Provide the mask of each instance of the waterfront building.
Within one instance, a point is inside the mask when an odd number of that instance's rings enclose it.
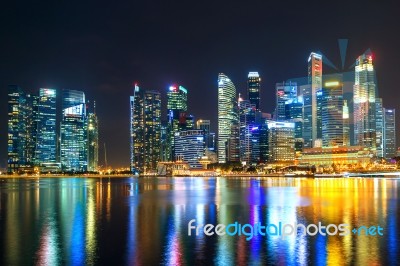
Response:
[[[248,94],[248,98],[251,104],[255,106],[255,111],[260,111],[260,95],[261,79],[258,72],[249,72],[248,77],[247,84]]]
[[[324,87],[319,91],[321,95],[320,101],[321,111],[322,133],[322,143],[323,147],[339,146],[343,146],[343,95],[342,84],[336,80],[331,81],[324,82]]]
[[[318,127],[317,122],[318,118],[317,105],[317,91],[322,88],[322,55],[312,52],[308,59],[308,84],[302,87],[302,93],[304,102],[303,113],[303,129],[304,147],[310,148],[314,146],[318,137]]]
[[[375,111],[376,131],[376,156],[383,159],[384,155],[383,151],[384,149],[383,139],[384,131],[384,110],[383,105],[382,98],[376,98],[375,101]]]
[[[256,109],[255,105],[248,100],[244,100],[239,97],[239,137],[240,157],[240,161],[249,164],[251,161],[253,149],[252,148],[252,133],[251,131],[254,126],[255,122],[255,113]]]
[[[188,163],[191,168],[197,168],[201,169],[202,167],[201,163],[199,162],[205,153],[204,130],[185,130],[183,131],[179,131],[175,133],[174,141],[175,145],[175,151],[176,161],[183,161]]]
[[[196,129],[199,129],[204,131],[205,144],[207,149],[211,151],[214,151],[215,149],[215,133],[210,132],[210,127],[211,125],[210,120],[199,119],[196,123]]]
[[[232,129],[235,129],[236,133],[236,127],[231,127],[235,124],[236,126],[238,123],[238,118],[236,93],[236,89],[231,79],[221,72],[218,76],[218,144],[218,159],[219,163],[224,163],[228,161],[227,151],[227,147],[228,141],[232,135]]]
[[[187,115],[187,90],[182,86],[177,85],[173,85],[169,87],[167,94],[167,107],[168,121],[169,131],[168,129],[169,137],[168,135],[170,148],[168,156],[168,160],[172,160],[175,158],[174,147],[174,139],[175,133],[179,131],[188,129],[187,126],[187,119],[186,121]],[[193,124],[189,122],[189,128],[194,129],[194,121],[192,120]]]
[[[272,121],[268,123],[269,133],[268,131],[269,161],[273,163],[289,164],[293,163],[295,158],[294,139],[294,133],[295,127],[294,123],[286,122],[281,122]]]
[[[286,121],[294,123],[295,127],[295,150],[300,152],[303,148],[303,134],[302,136],[303,130],[303,98],[299,96],[299,97],[286,101],[285,105]]]
[[[36,139],[35,160],[35,164],[40,165],[45,165],[47,164],[52,165],[57,163],[57,144],[56,121],[56,90],[49,88],[40,88],[39,92],[37,115],[37,135]]]
[[[161,158],[161,94],[156,91],[146,91],[139,88],[139,86],[135,85],[134,92],[134,96],[130,96],[130,106],[131,112],[130,121],[131,143],[131,155],[130,164],[132,172],[138,172],[139,171],[145,173],[155,171]]]
[[[82,172],[87,171],[88,163],[88,135],[86,107],[85,95],[84,92],[75,90],[63,90],[62,95],[62,118],[60,132],[60,160],[61,166],[64,171],[75,171]]]
[[[369,150],[361,146],[347,146],[345,147],[329,147],[307,148],[303,150],[299,163],[309,165],[314,165],[318,167],[322,166],[329,167],[335,166],[340,168],[347,169],[350,167],[356,167],[356,165],[360,165],[365,166],[371,162],[371,158],[373,153]]]
[[[384,117],[384,121],[383,142],[383,152],[384,158],[388,159],[392,158],[396,156],[396,136],[395,115],[395,109],[390,109],[384,108],[383,111]]]
[[[91,113],[89,113],[87,126],[88,132],[87,134],[88,138],[87,142],[88,144],[88,171],[97,171],[98,169],[98,154],[99,146],[98,139],[99,141],[98,128],[98,118],[95,112]]]
[[[29,114],[29,109],[24,91],[18,86],[14,85],[10,85],[8,88],[8,130],[7,153],[8,157],[7,164],[7,172],[10,173],[18,172],[28,164],[30,163],[29,154],[28,156],[27,150],[30,137],[27,122],[27,117]]]
[[[283,82],[281,83],[276,83],[276,103],[275,120],[278,121],[285,121],[287,120],[286,109],[286,103],[295,101],[297,98],[297,84],[294,82]]]
[[[375,106],[376,96],[376,92],[375,75],[372,56],[371,54],[363,54],[358,57],[356,61],[355,70],[354,99],[354,130],[355,144],[357,145],[366,147],[375,150],[376,148],[376,110]]]

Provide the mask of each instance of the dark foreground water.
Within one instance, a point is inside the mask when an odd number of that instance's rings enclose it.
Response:
[[[279,178],[251,179],[229,178],[133,178],[53,178],[27,179],[0,179],[0,265],[38,264],[45,265],[70,264],[144,265],[163,264],[169,265],[206,264],[229,265],[254,264],[358,264],[363,265],[398,264],[400,255],[400,203],[400,179],[301,179]],[[249,242],[245,236],[207,236],[203,234],[188,236],[188,222],[196,218],[196,224],[228,224],[236,222],[254,224],[258,222],[265,224],[293,223],[312,224],[349,224],[351,228],[363,226],[380,226],[384,228],[383,235],[350,234],[346,236],[305,236],[301,233],[289,237],[255,235]]]

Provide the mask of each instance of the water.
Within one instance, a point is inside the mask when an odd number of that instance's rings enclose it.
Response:
[[[281,265],[316,264],[336,265],[341,264],[397,264],[400,256],[400,203],[400,179],[346,178],[324,179],[268,178],[259,180],[248,178],[132,178],[39,178],[0,179],[0,264],[5,265],[37,264],[48,265],[64,264],[147,265],[159,264],[170,265],[214,264],[218,265],[249,264],[255,265],[268,263]],[[344,236],[304,236],[300,234],[283,239],[278,236],[264,236],[258,235],[246,242],[246,236],[222,236],[188,235],[188,222],[195,218],[197,224],[242,223],[274,223],[333,224],[347,223],[352,227],[379,225],[384,228],[383,236],[350,235]]]

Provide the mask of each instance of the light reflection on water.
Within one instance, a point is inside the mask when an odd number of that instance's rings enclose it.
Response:
[[[132,178],[52,178],[30,179],[0,179],[0,264],[9,265],[38,263],[42,265],[71,264],[75,265],[104,263],[109,264],[149,265],[162,263],[166,265],[207,264],[229,265],[236,264],[262,264],[266,263],[295,265],[316,264],[396,264],[399,256],[399,228],[400,223],[398,198],[400,194],[399,179],[345,178],[317,179],[273,178],[258,179],[244,178]],[[385,229],[384,236],[316,236],[308,237],[301,234],[284,239],[274,236],[255,236],[248,242],[244,236],[188,236],[187,223],[196,218],[196,224],[229,224],[237,221],[242,224],[269,223],[335,224],[346,223],[356,227],[378,225]]]

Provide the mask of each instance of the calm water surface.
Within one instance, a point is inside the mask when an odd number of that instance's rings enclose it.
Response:
[[[158,264],[171,265],[214,264],[218,265],[265,264],[295,265],[302,264],[327,264],[331,265],[350,264],[370,265],[389,264],[394,265],[400,263],[400,203],[400,179],[349,178],[323,179],[266,178],[261,180],[248,178],[133,178],[36,178],[0,179],[0,265],[38,264],[47,265],[67,264],[72,265],[92,264],[117,265],[149,265]],[[281,222],[285,223],[322,224],[336,224],[347,223],[353,227],[379,225],[384,228],[384,236],[349,235],[345,236],[304,236],[300,234],[283,239],[277,236],[255,236],[248,242],[245,236],[188,236],[188,222],[196,218],[196,223],[227,224],[236,222],[253,224],[259,222],[264,224]]]

